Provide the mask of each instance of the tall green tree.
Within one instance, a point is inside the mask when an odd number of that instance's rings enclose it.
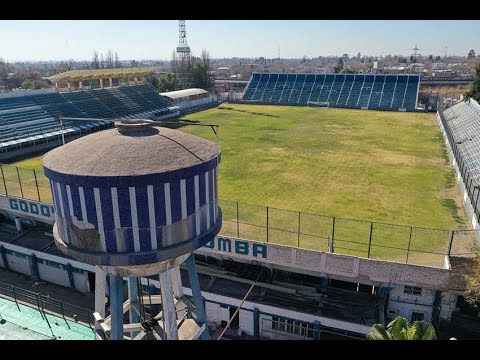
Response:
[[[209,90],[210,88],[210,81],[209,76],[207,72],[207,69],[204,63],[199,61],[199,62],[195,63],[195,65],[193,68],[193,74],[192,78],[193,82],[193,87],[200,88],[200,89]]]
[[[436,340],[437,338],[435,330],[432,324],[430,324],[424,321],[416,321],[410,325],[407,319],[398,315],[395,319],[388,324],[386,329],[382,324],[374,324],[370,332],[368,333],[367,338],[371,340]]]
[[[168,74],[163,74],[158,77],[158,82],[156,86],[158,91],[160,92],[164,92],[173,91],[177,89],[178,81],[177,76],[171,73],[166,73]]]
[[[8,85],[8,75],[10,71],[10,69],[9,64],[0,57],[0,81],[4,88],[5,92],[6,92],[9,90]]]
[[[478,62],[475,68],[475,77],[470,90],[464,95],[469,98],[473,98],[477,101],[480,101],[480,62]]]
[[[334,68],[334,73],[339,73],[342,69],[343,71],[344,66],[344,62],[342,58],[339,58],[335,67]]]

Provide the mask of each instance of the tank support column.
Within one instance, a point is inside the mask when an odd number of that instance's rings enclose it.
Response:
[[[137,278],[135,277],[129,277],[128,280],[128,297],[129,299],[131,304],[136,301],[138,304],[138,295]],[[130,324],[137,323],[139,323],[139,316],[135,310],[132,305],[129,311],[129,318]],[[132,332],[130,337],[134,338],[138,333],[139,332]]]
[[[123,340],[123,278],[119,276],[110,275],[110,303],[111,325],[111,329],[110,336],[111,340]]]
[[[205,331],[201,334],[200,339],[205,340],[209,340],[210,338],[206,321],[206,315],[204,303],[202,296],[194,259],[194,255],[193,253],[187,258],[186,262],[188,271],[189,280],[192,292],[193,300],[194,300],[195,312],[197,318],[197,322],[200,326],[205,324]]]
[[[177,318],[175,304],[174,304],[172,284],[170,273],[169,271],[162,271],[159,275],[162,305],[162,315],[165,320],[165,328],[166,336],[168,340],[178,340]]]
[[[101,318],[105,318],[105,301],[106,279],[106,273],[96,265],[95,270],[95,312],[100,314]],[[95,329],[98,331],[102,331],[101,325],[96,322],[95,325]]]
[[[181,277],[180,270],[179,266],[176,266],[176,267],[170,270],[169,270],[172,280],[173,289],[174,297],[178,299],[180,299],[183,295],[183,289]]]

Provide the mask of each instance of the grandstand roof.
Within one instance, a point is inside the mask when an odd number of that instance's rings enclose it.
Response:
[[[48,79],[54,82],[65,81],[69,81],[90,80],[92,79],[124,77],[141,76],[157,71],[160,68],[154,67],[146,67],[142,68],[129,68],[107,69],[83,70],[73,70],[58,74],[48,77]]]
[[[208,93],[208,91],[202,89],[196,88],[189,88],[191,89],[186,89],[182,90],[167,92],[160,93],[160,95],[170,97],[168,98],[175,99],[187,97],[194,95],[196,95]]]

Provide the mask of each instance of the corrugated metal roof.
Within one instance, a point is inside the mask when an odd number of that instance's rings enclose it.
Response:
[[[160,95],[165,96],[166,96],[172,99],[176,99],[190,96],[195,95],[203,94],[208,92],[205,90],[197,88],[189,88],[191,89],[187,89],[175,91],[160,93]]]

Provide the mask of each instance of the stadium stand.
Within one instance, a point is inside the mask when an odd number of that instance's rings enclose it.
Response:
[[[419,75],[389,75],[357,74],[288,74],[254,73],[246,89],[242,101],[250,103],[310,106],[323,106],[345,108],[356,108],[401,111],[415,111],[418,95]]]
[[[79,135],[106,128],[111,127],[112,123],[108,121],[102,121],[90,122],[65,120],[63,130],[58,119],[60,117],[110,119],[112,118],[131,119],[154,116],[170,115],[172,103],[169,99],[160,96],[151,85],[144,84],[136,86],[124,86],[120,87],[89,90],[83,90],[61,93],[55,92],[28,94],[21,94],[22,96],[9,96],[0,98],[0,154],[60,139],[62,133],[70,136]]]
[[[439,114],[451,146],[458,165],[460,169],[470,200],[478,219],[480,220],[480,204],[479,200],[480,188],[480,106],[474,99],[461,102],[445,110]]]

